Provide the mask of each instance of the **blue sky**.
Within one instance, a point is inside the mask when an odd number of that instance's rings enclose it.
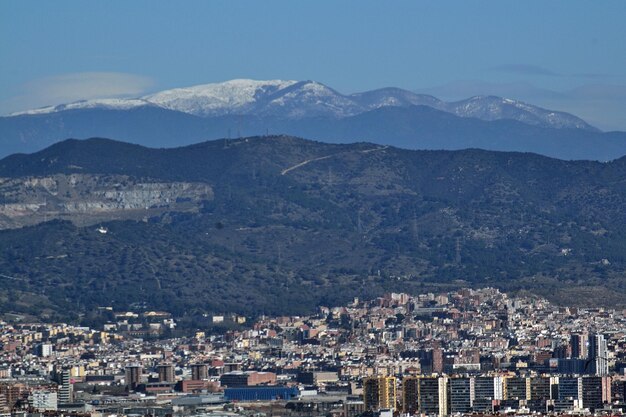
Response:
[[[391,1],[189,1],[49,1],[5,0],[0,3],[0,114],[51,104],[98,97],[130,97],[164,89],[238,78],[318,80],[346,94],[390,85],[430,93],[446,99],[455,99],[477,94],[495,94],[520,99],[551,108],[573,112],[603,129],[626,129],[626,1]]]

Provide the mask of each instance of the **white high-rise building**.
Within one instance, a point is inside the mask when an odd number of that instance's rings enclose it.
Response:
[[[58,402],[65,404],[73,402],[73,386],[71,382],[71,374],[70,370],[63,370],[61,376],[61,386],[60,384],[59,389]]]
[[[40,411],[53,410],[57,410],[58,401],[57,397],[57,393],[53,391],[39,390],[34,390],[30,396],[30,400],[31,406],[35,409]]]
[[[37,346],[36,352],[38,356],[43,358],[51,356],[53,352],[53,345],[49,343],[42,343]]]
[[[590,371],[597,376],[605,376],[609,374],[608,359],[608,352],[607,343],[602,334],[594,334],[590,336],[589,343],[589,359],[591,367]]]

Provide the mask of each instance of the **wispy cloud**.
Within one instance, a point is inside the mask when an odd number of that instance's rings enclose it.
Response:
[[[540,66],[525,64],[506,64],[489,68],[490,70],[495,71],[502,72],[525,75],[557,76],[556,77],[564,76],[562,74],[558,73],[546,68]]]
[[[600,79],[615,78],[617,77],[614,75],[603,73],[575,73],[570,76],[574,77],[579,78],[596,79]]]
[[[613,77],[612,75],[603,73],[560,73],[547,68],[536,65],[528,64],[505,64],[488,68],[488,70],[493,71],[517,75],[532,76],[561,77],[559,78],[574,78],[597,79],[609,78]]]
[[[82,72],[57,75],[33,80],[23,85],[17,95],[0,101],[0,111],[5,114],[10,112],[89,99],[100,98],[135,97],[141,95],[155,84],[151,78],[134,74],[114,72]]]

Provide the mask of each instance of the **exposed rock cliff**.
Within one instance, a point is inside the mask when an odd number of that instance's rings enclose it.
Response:
[[[108,175],[74,174],[67,175],[60,174],[46,177],[0,178],[0,229],[15,228],[57,218],[69,219],[77,224],[88,225],[107,220],[125,218],[142,219],[159,214],[165,211],[195,211],[201,201],[213,199],[213,190],[208,184],[185,182],[158,182],[147,179],[138,180],[128,176]]]

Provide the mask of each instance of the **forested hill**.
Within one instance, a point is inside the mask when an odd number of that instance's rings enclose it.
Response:
[[[373,296],[387,290],[409,291],[464,286],[495,286],[507,290],[528,289],[567,304],[595,303],[623,306],[626,294],[626,158],[607,163],[562,161],[533,154],[481,151],[412,151],[366,143],[335,145],[282,136],[212,141],[175,149],[151,149],[105,139],[68,140],[31,155],[13,155],[0,161],[0,175],[11,188],[2,195],[2,216],[10,216],[14,207],[29,196],[47,196],[60,207],[64,196],[90,201],[89,185],[98,182],[98,196],[106,195],[106,186],[119,193],[126,183],[179,183],[187,191],[185,211],[167,203],[138,219],[137,210],[118,209],[114,217],[85,226],[85,211],[103,209],[81,204],[82,226],[72,224],[76,212],[57,209],[42,224],[0,231],[0,310],[72,316],[105,304],[124,309],[131,305],[170,310],[180,315],[206,312],[287,313],[309,311],[316,305],[342,303],[354,296]],[[60,193],[54,184],[77,187]],[[190,185],[206,184],[202,196]],[[108,228],[106,234],[96,231],[96,225]]]

